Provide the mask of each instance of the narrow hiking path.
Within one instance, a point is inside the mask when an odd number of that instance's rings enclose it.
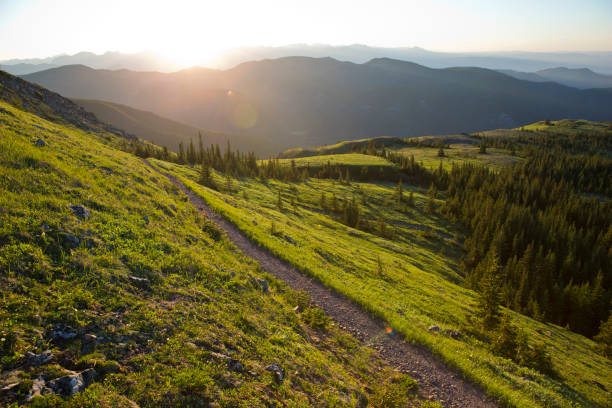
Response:
[[[237,227],[215,212],[202,199],[189,189],[175,177],[159,170],[145,160],[146,164],[156,172],[166,177],[184,193],[195,207],[204,213],[206,217],[213,221],[244,254],[258,262],[264,271],[281,280],[294,290],[304,290],[309,293],[312,303],[323,310],[343,329],[349,332],[362,343],[376,350],[382,359],[396,369],[413,377],[419,383],[419,392],[424,398],[438,400],[446,407],[458,408],[487,407],[498,407],[497,403],[477,387],[463,379],[457,371],[450,368],[428,350],[408,343],[402,340],[400,335],[387,335],[385,323],[373,317],[356,303],[303,273],[293,266],[271,254],[248,239]]]

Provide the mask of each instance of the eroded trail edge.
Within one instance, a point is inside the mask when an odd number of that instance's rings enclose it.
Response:
[[[314,305],[322,309],[343,329],[349,332],[363,344],[366,344],[376,350],[381,358],[394,368],[413,377],[419,383],[419,392],[423,397],[440,401],[446,407],[498,407],[496,402],[473,384],[465,380],[454,369],[450,368],[428,350],[403,341],[398,335],[393,336],[385,335],[385,324],[372,316],[356,303],[320,283],[286,262],[279,259],[247,238],[238,228],[210,208],[205,201],[188,188],[175,177],[156,168],[145,160],[146,164],[156,172],[166,177],[185,194],[193,205],[225,232],[230,240],[247,256],[258,262],[264,271],[281,280],[294,290],[303,290],[308,292]]]

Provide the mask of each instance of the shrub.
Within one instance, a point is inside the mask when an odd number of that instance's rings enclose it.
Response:
[[[315,329],[322,330],[326,328],[329,322],[329,318],[328,318],[323,310],[316,307],[306,309],[303,313],[302,317],[305,323],[309,326]]]

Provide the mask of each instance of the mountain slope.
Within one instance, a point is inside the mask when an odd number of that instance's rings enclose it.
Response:
[[[152,171],[141,159],[114,148],[123,142],[111,133],[78,128],[64,120],[49,121],[25,110],[32,107],[0,101],[0,344],[0,406],[15,406],[31,398],[36,406],[63,407],[256,406],[361,406],[390,398],[400,404],[410,404],[414,381],[383,366],[370,349],[360,347],[354,338],[330,324],[318,310],[310,308],[307,297],[294,292],[262,271],[255,262],[237,252],[220,230],[204,218],[171,183]]]
[[[161,146],[165,146],[178,153],[180,142],[186,148],[192,141],[196,146],[198,142],[198,134],[202,134],[203,145],[218,144],[224,147],[228,141],[234,146],[238,146],[245,151],[252,151],[259,155],[268,155],[276,153],[276,149],[263,140],[254,141],[243,135],[230,134],[205,130],[171,120],[149,112],[140,110],[123,105],[106,101],[75,99],[74,101],[88,111],[94,113],[96,117],[103,121],[125,130],[141,139],[146,140]]]
[[[411,63],[388,59],[376,59],[364,64],[341,62],[328,58],[319,59],[292,57],[280,59],[245,63],[226,71],[197,68],[170,74],[95,70],[79,66],[69,66],[28,75],[24,78],[75,98],[105,100],[128,105],[202,128],[247,135],[255,140],[268,138],[278,145],[278,150],[291,147],[317,145],[351,139],[384,135],[402,137],[462,131],[468,132],[501,127],[513,127],[545,118],[574,117],[596,120],[606,120],[612,100],[610,94],[579,90],[550,83],[536,83],[518,80],[497,72],[478,68],[431,69]]]

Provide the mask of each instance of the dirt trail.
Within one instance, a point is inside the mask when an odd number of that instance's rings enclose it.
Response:
[[[308,292],[314,305],[322,309],[343,329],[349,332],[361,342],[377,350],[381,358],[397,370],[407,373],[419,383],[419,392],[423,397],[438,400],[446,407],[498,407],[497,403],[478,388],[465,380],[454,370],[445,365],[440,359],[424,348],[407,343],[398,336],[385,335],[386,327],[385,323],[375,318],[354,302],[303,273],[293,266],[279,259],[251,241],[231,223],[210,209],[204,201],[173,176],[157,169],[145,160],[152,169],[166,177],[186,194],[192,204],[201,211],[221,229],[225,231],[229,239],[247,256],[257,261],[266,272],[283,281],[294,290],[304,290]]]

